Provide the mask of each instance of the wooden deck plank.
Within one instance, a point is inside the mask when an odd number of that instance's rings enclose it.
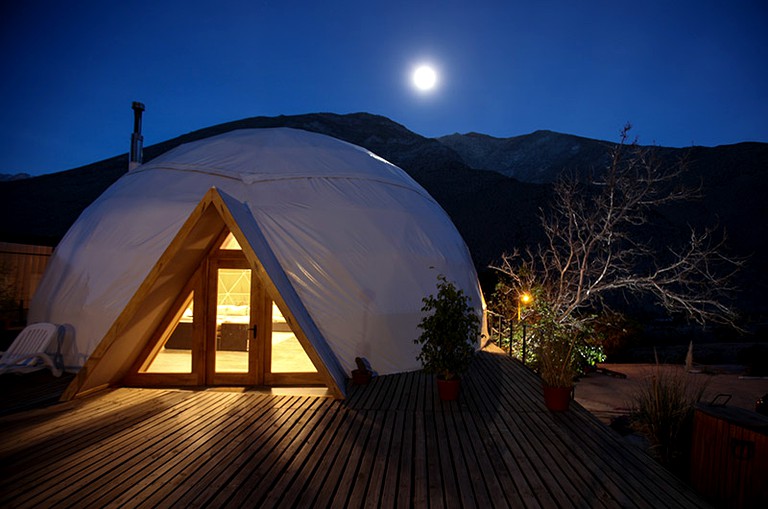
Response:
[[[308,458],[307,462],[310,467],[306,474],[301,476],[301,489],[294,490],[294,499],[281,501],[281,507],[294,507],[327,506],[334,495],[336,487],[343,473],[343,469],[336,464],[347,465],[351,445],[358,437],[361,430],[362,416],[348,412],[343,408],[335,413],[341,418],[341,425],[334,429],[328,437],[329,439]]]
[[[610,462],[609,468],[621,468],[624,474],[620,478],[627,481],[634,493],[643,493],[649,491],[654,495],[650,501],[659,503],[667,507],[687,507],[692,501],[686,496],[688,492],[682,482],[670,482],[667,471],[639,449],[624,446],[618,437],[609,433],[604,433],[605,425],[586,412],[581,412],[574,415],[572,419],[567,420],[560,416],[556,416],[558,423],[562,429],[572,437],[588,447],[604,449],[605,453],[599,456],[594,457],[597,463]],[[604,464],[597,468],[607,468]],[[613,443],[613,447],[605,447]]]
[[[564,476],[557,459],[552,457],[547,445],[548,437],[543,437],[545,441],[541,441],[541,431],[536,427],[530,426],[530,421],[525,420],[521,414],[515,413],[508,413],[506,409],[500,409],[500,413],[509,426],[508,434],[513,434],[533,467],[533,471],[537,473],[541,482],[539,486],[542,491],[537,493],[537,497],[541,499],[552,499],[560,506],[568,506],[573,496],[577,494],[569,483],[562,484],[557,480]],[[520,429],[528,429],[534,432],[521,434],[516,431]]]
[[[364,404],[363,401],[364,400],[371,396],[373,391],[367,389],[377,383],[378,377],[373,377],[369,384],[363,385],[357,385],[349,381],[347,385],[347,393],[346,404],[352,406],[359,406]]]
[[[417,429],[414,424],[414,412],[411,411],[401,412],[400,416],[403,420],[403,435],[401,443],[401,451],[397,477],[389,477],[394,482],[388,483],[385,487],[385,493],[391,490],[396,494],[395,503],[392,507],[409,507],[414,497],[414,461]]]
[[[399,411],[393,412],[395,419],[387,458],[381,464],[382,475],[382,489],[380,499],[380,507],[395,508],[399,497],[410,496],[410,483],[405,483],[401,491],[401,479],[406,477],[410,480],[410,468],[403,468],[405,455],[409,466],[411,461],[410,450],[403,452],[404,443],[410,443],[410,437],[412,433],[412,428],[405,428],[405,416],[407,412]],[[407,376],[402,378],[407,381]],[[373,475],[378,475],[375,470]]]
[[[624,443],[624,447],[609,448],[604,454],[598,455],[568,454],[563,457],[571,459],[572,467],[576,473],[584,473],[583,482],[587,479],[602,479],[602,484],[593,487],[594,495],[598,501],[607,498],[613,498],[620,501],[623,506],[637,506],[644,507],[666,505],[662,500],[655,500],[656,492],[649,492],[651,500],[646,502],[647,496],[633,496],[637,490],[647,490],[642,484],[638,484],[634,476],[617,476],[613,478],[602,474],[622,467],[625,457],[617,458],[615,463],[609,465],[606,461],[616,450],[623,451],[629,450]],[[547,412],[538,414],[534,421],[535,425],[540,426],[551,431],[558,440],[550,441],[554,445],[562,448],[567,446],[573,451],[584,450],[581,441],[583,437],[581,427],[572,440],[568,440],[564,427],[555,425],[549,417],[556,419],[561,416]],[[609,430],[593,416],[581,408],[577,406],[567,414],[569,422],[577,417],[587,418],[592,426],[602,427],[601,434],[603,440],[611,436],[613,432]],[[540,383],[537,379],[528,377],[524,382],[528,387],[530,392],[539,389]],[[611,491],[610,497],[601,492],[606,489]]]
[[[14,454],[33,462],[38,460],[34,455],[35,451],[43,451],[48,454],[66,445],[68,441],[79,442],[80,436],[72,432],[83,429],[86,434],[94,431],[90,425],[96,420],[104,424],[109,424],[109,419],[120,421],[131,419],[134,415],[140,419],[143,411],[152,411],[152,406],[161,406],[167,401],[183,396],[166,394],[162,391],[149,392],[133,391],[116,391],[108,396],[102,394],[37,411],[32,411],[29,420],[20,420],[13,416],[8,416],[0,420],[0,453],[12,458]],[[62,434],[61,429],[66,429],[68,433]],[[115,411],[124,413],[115,416]],[[29,450],[30,444],[35,449]]]
[[[375,382],[374,391],[371,391],[372,396],[368,400],[368,407],[357,407],[360,408],[365,408],[373,410],[378,410],[389,404],[391,393],[396,382],[396,377],[388,376],[383,376],[375,378],[372,382]]]
[[[552,462],[553,467],[549,469],[559,481],[560,489],[550,490],[554,493],[562,491],[573,501],[578,501],[584,496],[583,483],[594,478],[590,476],[583,476],[585,463],[590,458],[586,455],[566,453],[559,431],[550,425],[553,413],[537,408],[540,402],[531,400],[527,398],[513,400],[523,406],[527,411],[511,413],[508,409],[511,405],[509,394],[513,387],[509,382],[501,381],[500,386],[500,395],[503,415],[507,418],[518,421],[518,425],[540,430],[539,434],[531,438],[529,446],[542,450],[541,456],[546,463]],[[601,506],[603,500],[607,498],[602,484],[595,484],[589,492],[590,502],[593,506]],[[532,381],[530,377],[521,377],[516,380],[516,388],[519,389],[528,385],[529,393],[540,390],[540,382],[536,379]],[[613,494],[624,508],[634,506],[633,502],[620,490],[616,489]],[[572,412],[578,412],[579,408],[574,408]],[[602,475],[601,471],[597,473],[598,477]],[[551,479],[549,485],[554,486]]]
[[[428,476],[427,461],[427,437],[425,429],[424,413],[420,411],[407,413],[407,418],[412,419],[413,438],[411,447],[412,461],[410,467],[412,471],[410,482],[411,482],[410,492],[411,498],[400,497],[398,500],[398,507],[408,507],[410,501],[414,507],[427,507],[429,498],[429,484],[430,480]]]
[[[177,405],[158,415],[156,419],[145,421],[136,426],[120,429],[96,448],[91,447],[81,455],[82,461],[75,467],[58,467],[46,483],[47,489],[39,490],[37,497],[28,501],[33,505],[55,504],[66,501],[76,501],[98,491],[96,499],[117,488],[114,480],[119,480],[124,473],[130,478],[132,472],[151,472],[155,463],[147,460],[157,451],[173,447],[179,438],[173,432],[177,426],[179,417],[185,413],[194,420],[208,414],[199,412],[200,406],[205,410],[208,403],[199,397],[187,400],[188,405]]]
[[[219,415],[218,420],[226,426],[208,425],[205,439],[192,444],[170,461],[169,466],[161,475],[148,479],[147,488],[140,490],[132,490],[128,497],[124,496],[124,507],[155,507],[161,505],[163,500],[172,500],[182,496],[185,491],[183,483],[194,484],[196,479],[203,475],[205,466],[213,467],[216,463],[216,456],[234,436],[247,429],[249,414],[259,411],[270,399],[263,397],[236,397],[231,405],[226,408],[226,415]]]
[[[288,407],[288,411],[275,420],[268,429],[253,441],[251,447],[251,453],[243,457],[244,461],[240,464],[238,469],[217,492],[206,505],[216,506],[231,505],[237,507],[244,506],[237,501],[245,498],[246,485],[254,479],[253,472],[258,470],[262,463],[267,463],[270,458],[280,457],[279,443],[287,434],[291,425],[295,424],[300,427],[308,417],[307,412],[319,402],[319,398],[300,398],[295,404]]]
[[[98,433],[108,433],[111,428],[141,421],[174,405],[181,399],[187,398],[185,394],[160,391],[153,396],[137,398],[133,397],[123,398],[123,393],[116,394],[112,404],[88,406],[71,409],[72,413],[83,417],[79,419],[61,419],[57,416],[51,416],[50,420],[40,425],[40,433],[34,433],[38,426],[32,426],[21,432],[10,432],[16,439],[18,450],[11,452],[4,448],[3,454],[22,456],[28,461],[35,462],[39,459],[35,453],[41,453],[45,456],[56,454],[59,449],[64,450],[72,447],[81,448],[86,444],[98,439]]]
[[[282,404],[282,400],[289,397],[279,396],[270,400],[264,411],[249,413],[247,425],[241,434],[233,436],[231,440],[209,461],[201,478],[196,476],[197,481],[190,485],[186,485],[187,491],[178,495],[173,504],[182,507],[205,507],[213,497],[217,495],[219,491],[229,484],[230,480],[238,471],[251,453],[251,449],[263,435],[268,435],[270,429],[282,420],[290,418],[296,410],[296,406],[287,406]]]
[[[446,507],[460,507],[472,499],[470,491],[471,487],[465,486],[463,490],[460,489],[463,479],[456,467],[457,460],[455,450],[455,443],[450,435],[450,426],[446,421],[451,417],[444,412],[440,411],[436,411],[431,414],[435,416],[435,431],[438,437],[437,448],[439,454],[440,462],[439,468],[443,483],[442,484],[443,493],[442,497]],[[458,470],[464,470],[464,466],[460,464]]]
[[[516,441],[508,439],[508,430],[498,412],[497,407],[490,398],[494,397],[487,391],[478,390],[486,385],[485,380],[479,377],[467,381],[477,385],[476,389],[480,397],[474,398],[470,404],[470,412],[477,421],[476,426],[478,430],[485,428],[488,432],[478,434],[492,463],[491,467],[495,472],[501,483],[505,487],[504,492],[510,505],[517,507],[542,507],[534,494],[535,487],[526,478],[523,472],[531,469],[525,456]],[[496,388],[492,383],[489,387]]]
[[[474,455],[471,448],[475,445],[471,442],[466,444],[466,437],[461,434],[461,413],[452,409],[443,413],[447,433],[452,455],[462,505],[466,507],[489,507],[491,502],[482,480],[478,466],[474,461]],[[451,405],[459,406],[459,402],[452,402]]]
[[[169,422],[169,427],[165,426],[147,430],[148,433],[157,434],[168,433],[173,435],[174,439],[164,443],[162,447],[148,448],[143,456],[136,456],[129,462],[122,462],[119,466],[110,468],[105,475],[100,476],[97,483],[93,482],[88,486],[90,493],[87,497],[82,496],[82,492],[78,494],[77,503],[82,506],[111,504],[123,507],[136,504],[142,499],[150,496],[163,486],[156,481],[164,477],[179,464],[186,465],[190,463],[190,457],[206,444],[211,438],[212,431],[221,420],[220,413],[232,403],[236,396],[223,396],[217,395],[202,407],[203,412],[196,412],[199,417],[184,423],[184,433],[177,433],[179,422]],[[132,477],[136,480],[131,487],[119,487],[118,480],[123,477]],[[118,487],[109,491],[106,485],[114,482]]]
[[[434,411],[423,413],[424,424],[426,439],[424,453],[426,457],[426,466],[428,487],[427,492],[429,502],[431,507],[446,507],[445,495],[446,475],[449,489],[455,490],[455,482],[450,464],[444,456],[449,453],[444,438],[444,433],[438,432],[437,416]],[[458,497],[457,493],[453,492],[454,499]],[[446,470],[444,475],[443,468],[445,464]]]
[[[388,377],[392,379],[391,380],[390,390],[385,394],[383,394],[376,409],[387,410],[397,410],[402,403],[403,383],[407,376]]]
[[[348,401],[337,401],[311,396],[280,396],[233,392],[136,389],[114,389],[77,401],[0,417],[0,505],[14,507],[78,507],[101,506],[142,507],[462,507],[707,507],[698,496],[576,404],[571,411],[556,415],[543,408],[539,378],[518,362],[505,356],[482,352],[467,375],[459,402],[442,402],[437,398],[433,377],[420,372],[375,377],[368,386],[350,386]]]
[[[331,406],[331,400],[321,400],[313,402],[309,402],[303,419],[297,420],[294,426],[287,426],[285,438],[267,459],[260,462],[259,466],[250,476],[252,488],[248,494],[245,490],[238,490],[234,497],[228,502],[243,507],[261,507],[265,505],[263,500],[268,494],[275,492],[278,503],[281,498],[281,492],[275,491],[274,485],[279,483],[281,478],[285,476],[287,484],[291,480],[289,475],[283,475],[290,470],[291,464],[296,460],[299,468],[302,462],[300,458],[302,449],[310,450],[320,437],[312,438],[325,416],[329,414]]]
[[[568,494],[572,501],[580,501],[584,504],[593,507],[604,507],[605,500],[616,500],[621,507],[635,507],[633,501],[623,492],[615,487],[610,479],[604,478],[602,471],[590,469],[587,465],[591,464],[588,455],[578,454],[580,448],[575,448],[570,452],[563,443],[561,436],[549,434],[552,430],[547,424],[550,416],[546,414],[531,414],[533,417],[532,421],[542,432],[542,437],[548,437],[548,440],[539,440],[537,447],[547,448],[550,461],[558,463],[559,471],[556,475],[561,488]],[[612,497],[607,494],[605,487],[606,482],[613,488]],[[585,493],[588,494],[589,500],[584,500]],[[585,485],[589,487],[588,491],[584,489]],[[597,475],[591,475],[592,471]]]
[[[498,450],[509,475],[514,481],[511,485],[507,485],[506,495],[510,496],[514,493],[518,498],[511,500],[512,506],[537,507],[556,507],[557,503],[545,486],[545,481],[540,473],[544,471],[541,464],[530,459],[524,448],[526,446],[517,437],[519,430],[508,427],[505,421],[500,419],[495,423],[497,432],[495,436]],[[513,487],[517,487],[517,491],[513,491]]]
[[[54,427],[52,423],[68,425],[82,420],[88,415],[103,412],[105,407],[111,408],[122,403],[121,399],[140,399],[147,396],[143,392],[130,390],[122,391],[118,389],[113,391],[103,391],[82,399],[73,400],[42,408],[31,408],[23,413],[9,414],[0,417],[0,429],[3,433],[12,432],[19,437],[34,424],[39,431],[38,436],[51,431]],[[81,412],[72,412],[73,409],[87,410],[87,413]]]
[[[48,407],[57,403],[60,396],[75,376],[66,372],[60,377],[54,377],[51,372],[46,369],[25,374],[7,373],[0,375],[0,416],[10,415],[28,409]]]
[[[376,410],[372,416],[372,420],[377,426],[373,428],[375,433],[368,445],[371,454],[363,455],[355,481],[349,488],[350,495],[347,503],[351,507],[375,507],[378,503],[380,497],[381,477],[381,469],[385,463],[395,413]],[[388,388],[391,392],[393,384],[389,384]]]
[[[92,461],[93,456],[109,458],[114,451],[130,450],[131,439],[121,440],[121,430],[130,430],[140,423],[165,418],[164,412],[169,410],[178,411],[180,402],[188,401],[189,407],[194,407],[194,400],[183,394],[167,394],[161,392],[155,401],[146,400],[146,405],[132,406],[128,408],[117,408],[114,414],[100,421],[92,422],[85,422],[75,431],[63,427],[61,439],[65,446],[61,447],[52,446],[50,440],[45,439],[25,447],[24,452],[30,448],[37,448],[46,460],[32,463],[17,460],[18,454],[4,457],[3,465],[14,465],[14,473],[5,477],[14,490],[20,493],[26,493],[26,497],[37,494],[43,494],[49,490],[56,492],[60,483],[80,477],[80,471],[86,474],[98,464]],[[36,469],[41,465],[35,477],[29,477],[26,472],[26,468]],[[3,492],[3,498],[8,495],[13,492]],[[162,405],[157,400],[162,400]]]
[[[410,384],[408,388],[408,392],[406,409],[411,412],[422,411],[422,403],[420,382],[422,378],[418,372],[405,373],[404,375],[410,379]]]
[[[463,422],[462,436],[461,440],[465,450],[465,455],[474,455],[473,463],[477,469],[474,473],[473,483],[479,484],[484,483],[491,502],[497,507],[510,507],[499,474],[496,461],[498,455],[495,450],[495,444],[491,449],[487,449],[486,434],[482,432],[477,433],[478,430],[488,429],[487,416],[481,416],[468,412],[462,412],[456,419],[462,418]]]
[[[338,454],[328,454],[321,458],[320,464],[306,484],[299,500],[295,507],[330,507],[334,497],[343,496],[346,501],[347,491],[340,495],[338,487],[345,484],[343,480],[345,475],[354,476],[359,459],[362,455],[370,430],[368,415],[363,412],[353,412],[345,408],[339,411],[346,414],[345,421],[348,427],[345,433],[338,434],[339,441],[334,444],[329,444],[329,450],[338,449]],[[353,474],[346,474],[349,470]]]
[[[311,478],[316,469],[327,469],[329,464],[325,462],[326,458],[330,461],[334,456],[333,451],[328,448],[335,441],[337,433],[346,433],[349,428],[348,413],[337,411],[335,402],[328,401],[326,405],[328,410],[324,413],[315,430],[305,441],[290,463],[286,467],[287,475],[283,475],[280,480],[271,487],[264,500],[260,502],[260,506],[269,507],[292,507],[304,489],[303,481]]]
[[[541,423],[535,418],[539,413],[550,414],[539,407],[539,402],[529,398],[525,391],[520,391],[520,387],[524,387],[530,378],[527,370],[520,365],[520,369],[512,372],[516,376],[503,379],[483,380],[482,385],[495,388],[494,392],[486,393],[485,401],[490,415],[500,414],[502,423],[515,423],[512,427],[506,426],[499,431],[510,450],[516,452],[516,460],[529,466],[523,470],[530,473],[535,472],[540,475],[534,477],[529,475],[534,490],[542,504],[550,506],[556,503],[563,504],[566,499],[578,500],[580,489],[569,483],[558,482],[557,479],[567,479],[575,474],[572,469],[568,469],[567,473],[562,470],[562,458],[548,446],[552,443],[549,435],[541,433]],[[521,428],[530,428],[540,431],[529,436],[517,436],[514,431]],[[479,372],[485,374],[495,374],[499,372],[490,366],[484,366]],[[499,356],[493,361],[514,363],[514,360]],[[534,456],[524,451],[538,451]],[[540,435],[546,436],[547,440],[539,440]],[[516,485],[522,484],[522,479],[518,478]],[[514,435],[516,444],[511,440]],[[491,359],[481,359],[487,361]]]
[[[225,426],[217,429],[217,435],[220,439],[216,447],[212,447],[193,464],[187,466],[182,478],[174,478],[170,485],[166,485],[167,489],[162,492],[156,492],[150,497],[141,503],[138,507],[155,507],[169,505],[189,506],[194,501],[203,497],[205,492],[211,491],[211,487],[222,474],[223,467],[231,463],[242,446],[243,437],[258,433],[258,428],[253,424],[262,420],[266,422],[271,413],[283,411],[276,406],[273,397],[245,397],[244,413],[236,415],[234,420],[227,422]]]

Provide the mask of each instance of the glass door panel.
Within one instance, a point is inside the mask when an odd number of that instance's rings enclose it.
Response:
[[[250,330],[251,304],[251,269],[217,268],[217,277],[216,315],[215,373],[249,373],[249,353],[252,335]]]
[[[193,307],[194,293],[191,291],[180,310],[173,318],[170,324],[139,371],[145,373],[192,373],[193,323],[194,311]]]
[[[275,373],[317,373],[315,366],[294,334],[283,316],[276,305],[273,302],[272,307],[271,356],[271,363],[270,372]]]

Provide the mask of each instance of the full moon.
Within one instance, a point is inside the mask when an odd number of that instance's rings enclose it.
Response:
[[[416,88],[423,91],[431,90],[435,87],[437,80],[437,75],[435,71],[431,66],[423,65],[415,69],[412,76],[413,83]]]

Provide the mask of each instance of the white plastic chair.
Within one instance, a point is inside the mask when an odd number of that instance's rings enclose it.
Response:
[[[58,325],[49,323],[36,323],[28,326],[17,336],[7,351],[3,352],[0,358],[0,374],[8,372],[19,373],[25,373],[47,368],[50,368],[54,376],[58,377],[62,375],[61,345],[63,338],[63,333]],[[56,354],[51,355],[46,352],[53,341],[56,341]]]

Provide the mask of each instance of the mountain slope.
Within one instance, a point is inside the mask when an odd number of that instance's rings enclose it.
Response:
[[[576,136],[541,130],[527,135],[507,138],[497,138],[479,133],[454,134],[437,138],[441,143],[455,151],[469,167],[495,171],[522,181],[534,183],[551,183],[564,169],[581,173],[608,162],[607,155],[613,144]]]
[[[363,113],[344,115],[321,113],[306,115],[250,118],[209,127],[144,148],[145,162],[181,144],[242,128],[291,127],[326,134],[366,148],[402,168],[430,192],[451,217],[472,251],[476,264],[481,267],[488,266],[509,243],[509,239],[517,238],[529,227],[516,221],[497,224],[497,217],[532,217],[538,208],[540,194],[546,191],[539,186],[519,182],[494,172],[476,171],[466,166],[454,151],[433,139],[425,138],[384,117]],[[127,171],[127,153],[96,163],[68,171],[12,182],[0,182],[0,240],[55,245],[86,206],[98,197],[105,189]]]
[[[685,160],[689,168],[683,179],[691,186],[701,185],[702,196],[699,200],[668,206],[654,215],[654,244],[661,253],[685,240],[691,227],[700,230],[709,226],[718,226],[727,236],[730,253],[749,258],[747,267],[738,277],[744,312],[762,314],[768,307],[762,300],[768,288],[768,272],[762,269],[768,262],[768,236],[766,232],[768,209],[765,198],[768,194],[768,144],[748,142],[715,147],[668,148],[664,147],[642,147],[653,153],[663,165],[670,166]],[[440,137],[439,141],[456,152],[469,167],[491,170],[529,182],[552,183],[565,170],[583,176],[608,164],[608,153],[615,144],[547,131],[538,131],[529,135],[501,139],[475,133]]]
[[[564,168],[578,172],[586,172],[605,164],[610,143],[546,131],[504,140],[478,134],[454,135],[437,139],[425,138],[384,117],[363,113],[344,115],[320,113],[305,115],[249,118],[206,128],[145,148],[146,161],[178,145],[236,129],[286,126],[322,133],[362,146],[401,167],[423,186],[446,210],[469,246],[478,269],[483,272],[506,251],[531,246],[541,240],[539,209],[546,206],[550,191],[549,185]],[[750,264],[738,280],[743,290],[742,306],[746,313],[768,314],[768,306],[763,297],[768,289],[768,271],[762,270],[768,261],[768,238],[765,234],[768,212],[764,197],[768,194],[768,143],[743,143],[712,148],[694,147],[688,149],[652,148],[668,164],[686,156],[690,163],[689,181],[702,182],[704,196],[700,201],[682,204],[659,211],[655,219],[654,241],[660,252],[686,238],[689,225],[699,228],[716,223],[727,230],[732,253],[751,256]],[[127,153],[100,162],[63,172],[27,179],[0,183],[0,241],[55,245],[82,211],[127,170]]]
[[[768,190],[768,143],[745,142],[737,144],[712,147],[669,148],[652,146],[643,148],[653,153],[663,165],[671,166],[685,160],[688,168],[684,178],[690,186],[702,186],[703,199],[664,210],[666,223],[676,224],[679,230],[689,225],[699,229],[718,224],[726,229],[736,252],[747,254],[768,253],[768,237],[761,234],[755,235],[755,229],[762,229],[768,214],[763,198]],[[437,140],[456,152],[469,167],[495,171],[526,182],[539,183],[553,183],[563,171],[584,175],[609,164],[608,153],[616,144],[547,131],[538,131],[533,134],[502,139],[476,133],[447,135]]]

